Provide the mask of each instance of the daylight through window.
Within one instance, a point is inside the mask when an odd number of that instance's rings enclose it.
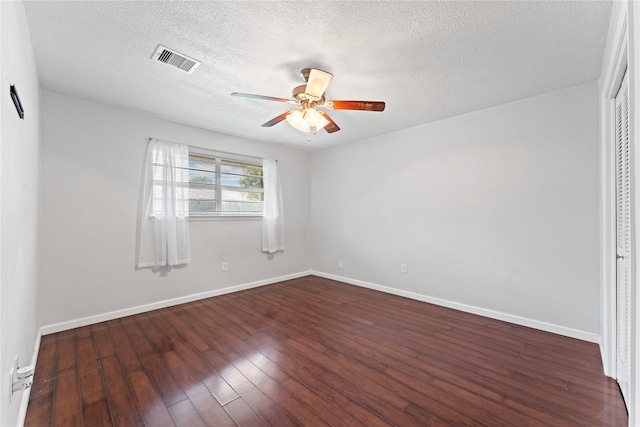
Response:
[[[263,181],[262,166],[258,159],[255,163],[228,155],[220,156],[189,152],[189,216],[261,216],[263,207]]]

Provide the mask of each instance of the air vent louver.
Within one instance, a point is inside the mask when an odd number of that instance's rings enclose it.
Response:
[[[190,74],[200,65],[200,62],[186,56],[159,44],[158,47],[151,58],[169,65],[170,65]]]

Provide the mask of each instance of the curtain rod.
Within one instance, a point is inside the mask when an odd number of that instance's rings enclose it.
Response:
[[[147,140],[150,141],[154,139],[160,141],[164,141],[173,143],[177,144],[186,145],[191,148],[199,149],[201,150],[212,151],[220,154],[234,156],[240,156],[260,160],[264,160],[264,158],[260,157],[236,153],[227,152],[208,148],[185,144],[178,143],[174,141],[166,140],[161,139],[152,137],[148,137]],[[277,162],[279,160],[274,160]]]

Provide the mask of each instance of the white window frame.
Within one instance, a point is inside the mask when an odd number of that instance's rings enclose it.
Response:
[[[262,158],[206,149],[204,148],[189,146],[189,156],[193,155],[208,158],[215,160],[215,167],[216,211],[212,213],[205,213],[199,212],[193,213],[189,210],[189,218],[197,220],[220,219],[261,219],[263,215],[262,211],[241,213],[236,212],[230,213],[225,213],[222,209],[222,192],[225,187],[222,184],[222,162],[226,161],[263,167],[263,160]],[[236,189],[236,187],[227,187],[231,189]]]

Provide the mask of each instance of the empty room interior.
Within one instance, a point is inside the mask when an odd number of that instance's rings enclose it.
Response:
[[[30,426],[640,426],[638,243],[640,180],[640,3],[626,1],[259,1],[237,2],[215,1],[0,1],[0,426]]]

